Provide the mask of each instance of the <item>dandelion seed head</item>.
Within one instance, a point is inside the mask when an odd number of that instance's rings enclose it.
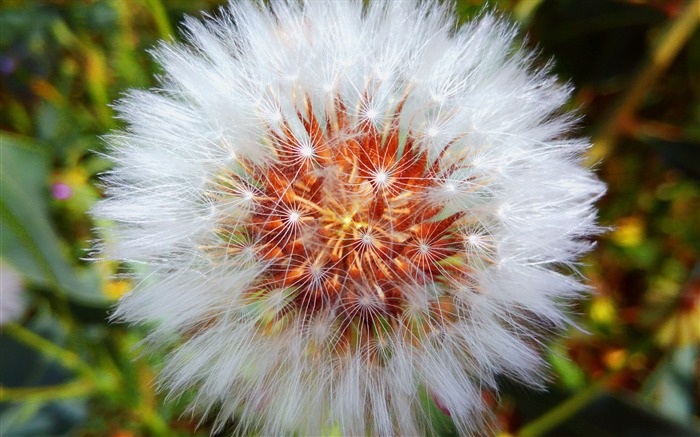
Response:
[[[215,428],[234,420],[242,433],[319,435],[338,429],[344,434],[421,435],[431,431],[423,393],[451,415],[461,434],[480,433],[487,416],[481,390],[496,391],[496,375],[505,374],[528,384],[540,385],[542,368],[535,327],[546,319],[564,327],[566,300],[576,297],[582,287],[558,271],[590,248],[587,237],[597,232],[593,203],[605,189],[577,160],[588,143],[561,136],[571,128],[571,117],[560,113],[570,91],[530,64],[529,53],[513,49],[514,29],[490,14],[457,28],[450,5],[417,2],[339,0],[331,2],[236,2],[207,22],[186,21],[188,44],[162,44],[155,53],[165,72],[160,89],[129,94],[117,107],[130,128],[107,139],[116,167],[105,177],[106,195],[92,213],[117,224],[104,230],[100,256],[142,265],[142,284],[122,299],[114,317],[135,323],[158,322],[150,336],[152,345],[176,345],[161,374],[161,384],[176,396],[189,389],[197,392],[195,410],[216,415]]]
[[[306,158],[310,158],[314,156],[314,150],[312,146],[308,144],[303,144],[301,148],[300,149],[300,153],[302,157]]]

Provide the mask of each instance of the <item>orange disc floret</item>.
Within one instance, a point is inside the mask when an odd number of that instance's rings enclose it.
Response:
[[[275,158],[270,163],[260,166],[238,159],[238,169],[225,173],[230,194],[250,200],[250,214],[244,219],[236,221],[222,237],[228,253],[252,249],[265,268],[247,295],[252,302],[283,291],[289,297],[274,309],[275,317],[261,319],[263,323],[278,322],[285,314],[298,313],[303,321],[321,312],[334,314],[340,334],[334,339],[338,342],[376,341],[385,329],[402,322],[407,304],[404,289],[417,286],[443,287],[454,277],[465,275],[463,266],[445,261],[462,250],[463,240],[459,232],[461,213],[445,214],[443,206],[430,200],[427,193],[440,187],[437,164],[429,165],[428,155],[409,131],[402,140],[398,120],[403,104],[399,104],[391,122],[381,131],[370,121],[351,125],[342,102],[337,99],[334,114],[327,114],[323,128],[307,99],[304,112],[297,115],[307,137],[303,139],[293,133],[290,120],[283,120],[278,127],[268,127],[268,144]],[[433,308],[443,320],[444,304]],[[231,241],[248,241],[233,248]]]

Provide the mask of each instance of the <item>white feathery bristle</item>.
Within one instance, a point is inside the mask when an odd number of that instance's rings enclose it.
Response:
[[[234,1],[215,18],[185,20],[185,43],[161,43],[153,53],[165,71],[158,89],[130,92],[116,107],[128,128],[105,137],[115,167],[104,176],[106,196],[91,213],[112,223],[96,250],[105,258],[139,264],[140,284],[120,301],[114,318],[155,327],[146,342],[155,348],[175,346],[161,374],[160,386],[175,397],[190,389],[197,393],[191,411],[215,416],[217,430],[234,421],[242,433],[319,435],[338,431],[345,435],[422,435],[432,430],[425,399],[431,399],[451,415],[461,435],[478,434],[489,421],[482,391],[497,392],[496,376],[503,375],[540,387],[545,366],[538,349],[543,333],[562,329],[569,323],[564,308],[586,290],[577,277],[564,275],[591,246],[590,236],[598,233],[594,203],[606,189],[580,161],[589,142],[568,137],[577,117],[561,112],[571,92],[545,69],[533,66],[533,54],[515,45],[516,29],[489,12],[458,28],[449,3],[377,0],[365,5],[361,0],[258,2]]]

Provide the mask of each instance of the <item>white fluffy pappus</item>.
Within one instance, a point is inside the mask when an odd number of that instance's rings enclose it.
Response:
[[[569,322],[563,309],[586,290],[575,273],[576,260],[593,246],[588,237],[598,232],[594,204],[605,188],[581,162],[589,142],[568,136],[577,119],[561,110],[571,93],[544,69],[532,67],[532,53],[514,46],[515,29],[489,13],[458,28],[451,6],[425,2],[337,0],[331,1],[232,2],[217,18],[185,21],[187,44],[163,43],[153,52],[165,71],[158,89],[130,92],[116,107],[128,127],[105,138],[115,167],[104,177],[106,197],[93,208],[94,216],[114,223],[103,231],[96,256],[140,264],[140,284],[120,301],[114,318],[155,326],[147,341],[154,347],[173,347],[161,375],[161,385],[175,397],[192,388],[196,393],[193,409],[215,417],[220,428],[235,417],[239,433],[255,430],[264,434],[422,435],[431,432],[425,398],[430,398],[450,414],[461,434],[477,433],[488,421],[484,392],[497,393],[496,377],[501,374],[531,385],[541,385],[544,363],[539,352],[544,336],[563,329]]]

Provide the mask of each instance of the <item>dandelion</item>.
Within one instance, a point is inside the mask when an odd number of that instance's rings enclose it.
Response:
[[[233,2],[220,17],[185,21],[187,44],[162,44],[153,52],[164,70],[159,89],[131,92],[116,106],[127,128],[106,138],[115,167],[105,178],[107,198],[96,205],[94,216],[112,221],[98,249],[103,257],[139,265],[135,289],[122,298],[114,317],[154,327],[146,342],[173,348],[161,374],[161,385],[175,397],[193,388],[195,410],[214,415],[219,428],[235,417],[238,430],[274,435],[297,432],[307,436],[337,431],[345,435],[420,435],[430,431],[426,398],[450,414],[462,434],[477,433],[488,415],[484,392],[497,392],[496,376],[505,375],[534,386],[542,384],[543,361],[538,351],[544,335],[568,325],[563,308],[585,290],[574,275],[576,259],[592,246],[587,237],[597,232],[593,203],[605,189],[581,162],[587,141],[568,137],[576,118],[560,112],[570,93],[544,69],[533,68],[531,53],[514,47],[515,29],[489,13],[458,29],[450,6],[412,1],[337,2]]]

